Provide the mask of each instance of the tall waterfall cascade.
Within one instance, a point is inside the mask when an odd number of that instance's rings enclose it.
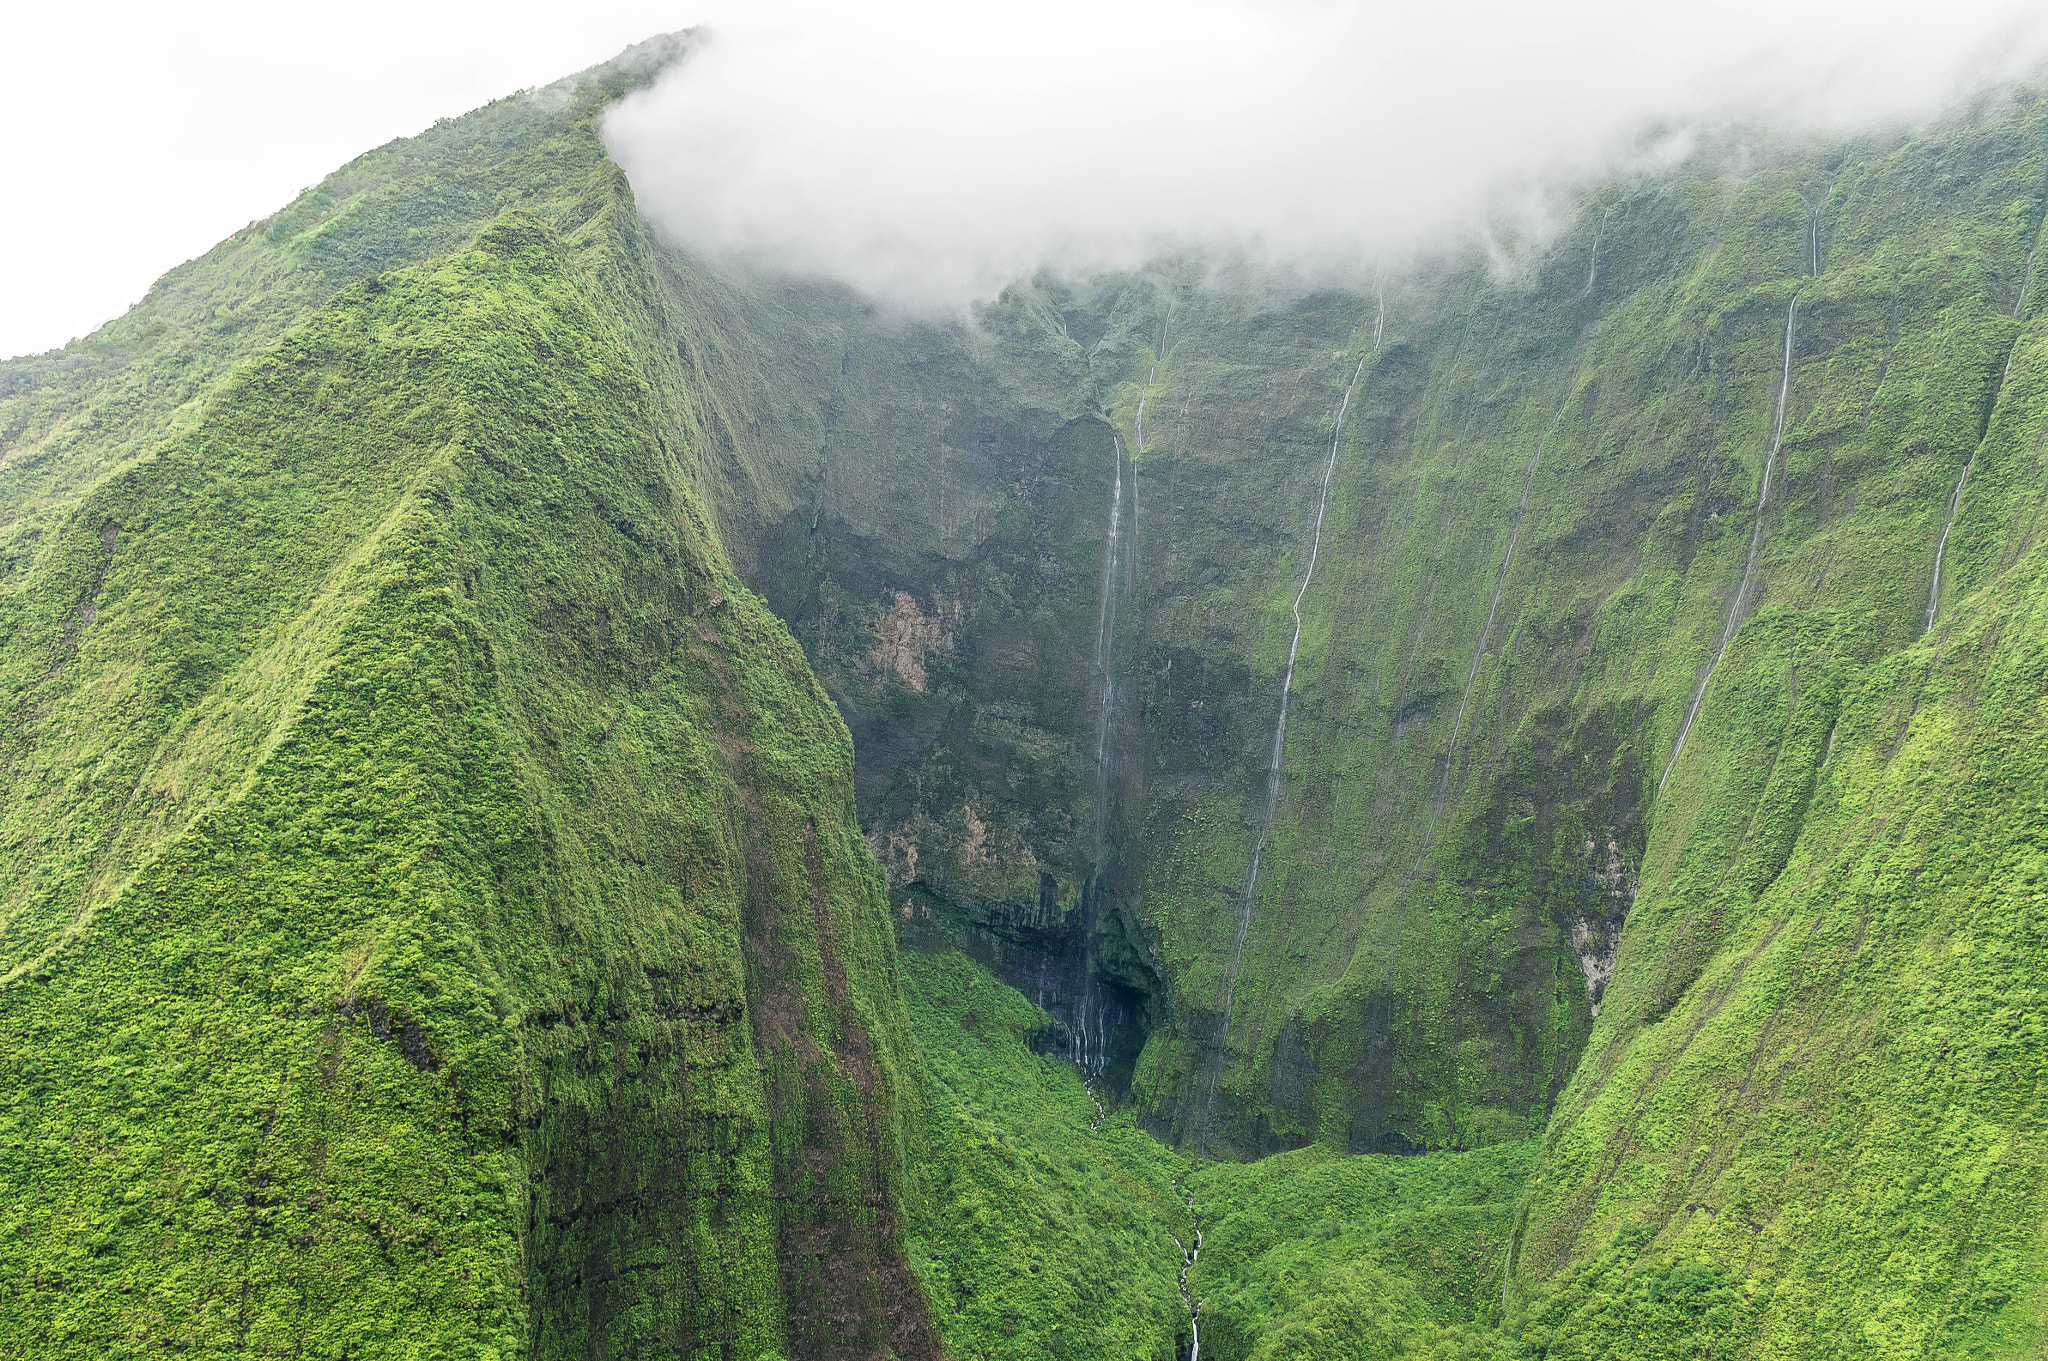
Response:
[[[1220,1009],[1223,1020],[1204,1090],[1201,1127],[1204,1140],[1213,1135],[1216,1085],[1225,1058],[1242,955],[1251,922],[1261,861],[1269,838],[1280,789],[1293,682],[1302,632],[1301,605],[1314,579],[1321,546],[1332,480],[1350,407],[1365,366],[1374,351],[1370,349],[1358,363],[1333,416],[1331,441],[1320,485],[1319,499],[1307,564],[1290,604],[1293,627],[1267,769],[1265,801],[1239,906],[1231,950],[1225,969]],[[1377,321],[1373,330],[1376,339],[1381,327]]]

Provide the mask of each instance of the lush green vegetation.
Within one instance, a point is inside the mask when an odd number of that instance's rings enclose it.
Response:
[[[934,1095],[927,1103],[929,1157],[919,1172],[926,1209],[910,1236],[910,1249],[952,1351],[959,1357],[1169,1357],[1186,1353],[1191,1328],[1176,1282],[1184,1245],[1193,1246],[1196,1214],[1204,1237],[1189,1289],[1201,1300],[1203,1356],[1325,1358],[1492,1356],[1508,1240],[1519,1191],[1537,1152],[1533,1140],[1472,1153],[1410,1158],[1304,1149],[1251,1164],[1193,1163],[1136,1128],[1128,1110],[1101,1115],[1073,1063],[1032,1052],[1028,1042],[1048,1021],[1044,1013],[961,954],[905,954],[903,971],[912,1025]]]
[[[1301,1149],[1252,1164],[1207,1164],[1190,1184],[1208,1222],[1198,1284],[1203,1297],[1204,1354],[1226,1357],[1329,1359],[1492,1357],[1499,1344],[1493,1331],[1517,1199],[1537,1152],[1534,1140],[1468,1153],[1405,1157],[1343,1154],[1324,1148]]]
[[[1192,1242],[1192,1225],[1171,1184],[1190,1169],[1186,1159],[1134,1127],[1128,1112],[1102,1116],[1071,1062],[1031,1052],[1027,1039],[1047,1022],[1043,1012],[962,955],[904,953],[903,972],[910,1013],[931,1093],[926,1105],[928,1156],[917,1170],[926,1211],[910,1233],[909,1254],[926,1286],[950,1348],[957,1357],[1078,1358],[1121,1356],[1166,1361],[1189,1328],[1176,1283],[1181,1256],[1171,1234]]]
[[[482,226],[510,207],[538,213],[560,227],[582,218],[582,187],[603,153],[592,134],[594,121],[608,103],[640,82],[675,51],[675,39],[660,39],[623,54],[618,62],[515,96],[361,155],[279,211],[166,274],[132,310],[62,349],[0,365],[0,586],[18,587],[53,523],[98,479],[197,418],[207,395],[235,366],[267,350],[344,285],[383,270],[414,264],[463,247]]]
[[[696,1355],[935,1355],[938,1347],[901,1246],[908,1037],[881,884],[854,820],[848,735],[782,626],[731,572],[684,460],[694,434],[630,200],[584,117],[552,149],[572,206],[500,216],[462,250],[351,285],[219,386],[182,430],[71,507],[0,619],[5,735],[0,1097],[0,1347],[12,1355],[540,1356],[657,1350]]]
[[[1732,738],[1782,724],[1775,769],[1702,791],[1699,822],[1749,830],[1748,839],[1695,837],[1661,863],[1624,940],[1611,1009],[1552,1129],[1517,1267],[1549,1355],[1628,1355],[1636,1293],[1682,1274],[1694,1283],[1710,1355],[2020,1355],[2037,1345],[2044,1268],[2035,1237],[2044,1210],[2041,1148],[2039,824],[2042,560],[2022,523],[2008,544],[2012,564],[1949,612],[1928,639],[1856,671],[1837,693],[1824,663],[1807,662],[1796,700],[1788,676],[1763,664],[1774,641],[1815,643],[1781,619],[1752,643],[1761,656],[1718,716]],[[2048,411],[2024,351],[2002,391],[1979,466],[2011,470],[2016,445],[2030,462]],[[1803,817],[1780,813],[1789,783]]]
[[[1382,292],[1296,291],[1182,261],[1092,280],[1023,280],[967,323],[889,321],[829,283],[736,275],[659,242],[598,135],[603,109],[675,48],[669,43],[377,150],[191,264],[85,343],[0,367],[0,1337],[10,1354],[1065,1356],[1170,1356],[1188,1323],[1174,1280],[1196,1199],[1206,1357],[2024,1356],[2048,1333],[2041,1066],[2042,502],[2048,343],[2033,274],[2048,192],[2039,95],[2001,94],[1927,129],[1849,144],[1713,146],[1659,177],[1588,189],[1577,220],[1506,269],[1455,249],[1386,275]],[[1233,947],[1305,546],[1333,437],[1337,471],[1295,679],[1281,798],[1233,981]],[[1109,742],[1096,753],[1103,532],[1119,444],[1129,455],[1138,570],[1112,639]],[[1084,979],[1113,1014],[1097,1107],[1066,1059]]]

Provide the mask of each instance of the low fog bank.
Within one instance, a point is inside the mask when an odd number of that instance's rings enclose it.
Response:
[[[1668,163],[1693,147],[1693,130],[1734,124],[1817,134],[1923,119],[1974,90],[2033,72],[2048,53],[2048,26],[2008,0],[1854,4],[1756,0],[1668,9],[1580,0],[1542,7],[1490,2],[1402,8],[1299,0],[1142,0],[1110,5],[1051,0],[1025,8],[732,2],[710,13],[692,54],[609,116],[604,133],[648,215],[691,247],[769,267],[836,277],[897,308],[953,309],[1043,265],[1070,271],[1126,266],[1163,251],[1222,246],[1327,276],[1453,233],[1540,243],[1561,187],[1601,174]]]

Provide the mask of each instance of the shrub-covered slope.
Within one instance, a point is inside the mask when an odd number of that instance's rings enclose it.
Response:
[[[1187,1182],[1212,1208],[1207,1355],[2024,1355],[2043,1317],[2033,893],[2038,527],[2048,378],[2034,273],[2048,187],[2040,96],[2006,91],[1929,128],[1831,145],[1709,144],[1666,173],[1589,188],[1567,229],[1508,263],[1451,250],[1320,291],[1197,259],[1081,282],[1037,277],[957,323],[888,318],[831,284],[737,274],[657,242],[598,139],[600,113],[677,48],[672,43],[377,151],[167,281],[90,341],[0,367],[0,706],[1,1327],[16,1351],[414,1348],[441,1354],[1158,1354],[1175,1346],[1179,1153],[1281,1157]],[[1085,1061],[1113,1115],[1096,1131],[1068,1056]]]
[[[1415,1158],[1384,1155],[1355,1156],[1316,1146],[1253,1163],[1208,1164],[1189,1183],[1205,1219],[1205,1240],[1193,1284],[1202,1297],[1203,1355],[1232,1358],[1487,1358],[1506,1354],[1494,1329],[1503,1265],[1517,1200],[1537,1149],[1533,1140],[1464,1153]]]
[[[732,574],[686,467],[692,429],[630,200],[584,122],[553,149],[574,167],[572,207],[501,217],[464,250],[350,286],[207,398],[187,428],[82,499],[0,617],[5,712],[0,1017],[1,1336],[10,1355],[293,1353],[325,1356],[936,1355],[939,1347],[902,1250],[903,1113],[917,1109],[895,956],[878,879],[853,817],[848,735],[781,625]]]
[[[1254,1163],[1193,1163],[1137,1129],[1131,1112],[1099,1109],[1073,1064],[1029,1048],[1047,1014],[956,952],[905,953],[904,972],[914,1034],[931,1080],[924,1213],[909,1245],[953,1355],[1026,1358],[1186,1357],[1195,1336],[1177,1285],[1186,1250],[1200,1249],[1187,1278],[1205,1357],[1451,1358],[1507,1355],[1493,1327],[1517,1197],[1536,1154],[1536,1141],[1418,1159],[1310,1148]]]
[[[2033,1355],[2043,1330],[2043,1169],[2041,789],[2048,772],[2043,730],[2044,562],[2037,540],[2041,436],[2048,427],[2048,357],[2032,324],[2022,330],[1970,477],[1970,537],[1950,545],[1957,589],[1926,639],[1856,670],[1828,655],[1829,628],[1869,624],[1762,611],[1731,652],[1730,678],[1702,713],[1724,750],[1765,749],[1692,784],[1694,835],[1652,839],[1642,894],[1624,937],[1609,1006],[1552,1131],[1518,1250],[1517,1280],[1536,1288],[1536,1337],[1551,1355],[1641,1355],[1630,1342],[1630,1293],[1690,1271],[1718,1294],[1710,1355]]]
[[[1182,1255],[1174,1236],[1192,1243],[1192,1224],[1173,1183],[1190,1169],[1185,1158],[1138,1129],[1128,1112],[1112,1113],[1092,1099],[1075,1064],[1031,1050],[1030,1037],[1048,1022],[1043,1011],[956,951],[903,953],[903,972],[913,1030],[929,1085],[920,1187],[925,1208],[910,1232],[909,1247],[952,1355],[1082,1359],[1111,1356],[1163,1361],[1187,1350],[1190,1320],[1176,1287]]]
[[[643,43],[611,63],[505,99],[358,156],[267,219],[249,224],[202,256],[168,271],[130,311],[60,349],[0,364],[0,588],[17,587],[35,558],[46,530],[92,483],[198,417],[205,396],[234,366],[272,347],[340,288],[369,274],[417,263],[458,249],[501,212],[517,206],[563,226],[581,216],[580,187],[603,152],[589,132],[600,111],[687,49],[689,34],[677,34]]]

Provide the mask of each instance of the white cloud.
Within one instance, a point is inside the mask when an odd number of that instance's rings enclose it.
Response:
[[[1632,3],[1338,5],[1304,0],[1035,0],[1027,5],[789,0],[375,0],[322,8],[217,0],[174,6],[118,0],[100,6],[17,6],[0,47],[0,262],[0,356],[39,350],[86,332],[139,297],[153,279],[383,140],[610,57],[631,42],[707,20],[719,37],[654,91],[617,112],[609,134],[648,208],[699,243],[757,248],[903,298],[957,300],[1044,260],[1127,260],[1158,235],[1254,237],[1296,251],[1372,252],[1462,218],[1504,181],[1596,162],[1634,118],[1737,104],[1834,124],[1930,108],[1980,60],[2004,72],[2038,55],[2040,30],[2023,28],[2007,0],[1766,1],[1654,6]]]
[[[2015,73],[2040,55],[2043,31],[2009,1],[1747,0],[1661,6],[1600,0],[1340,4],[1317,0],[1036,0],[1030,5],[754,2],[710,13],[710,41],[656,86],[613,111],[606,134],[647,211],[691,243],[842,277],[874,293],[909,303],[957,303],[1041,262],[1129,262],[1166,238],[1218,238],[1304,256],[1354,256],[1399,246],[1472,217],[1516,184],[1602,165],[1643,121],[1741,114],[1824,128],[1927,113],[1975,81]]]

